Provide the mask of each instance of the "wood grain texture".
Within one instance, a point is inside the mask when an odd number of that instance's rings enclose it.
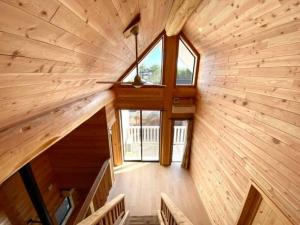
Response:
[[[123,161],[123,152],[121,144],[122,143],[121,139],[121,135],[120,128],[121,130],[119,117],[120,117],[119,111],[116,111],[116,122],[112,125],[111,129],[112,149],[112,154],[113,164],[114,166],[118,166],[122,165]]]
[[[30,161],[66,135],[86,120],[88,119],[103,107],[114,99],[114,94],[110,91],[106,91],[95,95],[85,98],[55,109],[38,117],[26,121],[10,128],[2,129],[0,133],[0,169],[1,167],[0,180],[1,183],[26,163]]]
[[[122,166],[115,169],[115,182],[108,198],[112,199],[119,194],[123,193],[127,196],[125,200],[126,207],[130,212],[130,216],[157,215],[157,212],[160,208],[161,194],[162,192],[166,193],[181,211],[191,220],[194,225],[207,225],[211,224],[200,199],[192,179],[188,171],[181,168],[179,163],[172,164],[170,167],[165,167],[161,166],[157,163],[127,163]]]
[[[141,19],[139,39],[139,48],[140,54],[164,29],[173,0],[153,1],[144,0],[140,1],[102,0],[93,1],[77,0],[28,0],[24,1],[12,0],[0,0],[0,101],[1,110],[0,119],[0,128],[8,127],[71,101],[108,89],[112,85],[96,84],[96,81],[117,80],[134,61],[134,38],[124,39],[123,31],[131,20],[137,13],[141,13]]]
[[[29,197],[19,173],[16,173],[3,183],[0,187],[0,199],[1,197],[0,211],[2,211],[6,214],[7,222],[18,225],[26,224],[29,219],[39,219]],[[34,159],[31,163],[33,173],[38,185],[40,191],[50,216],[53,221],[55,221],[55,212],[58,207],[63,199],[61,194],[55,178],[53,169],[48,158],[47,154],[42,154],[42,155]]]
[[[185,34],[201,54],[200,76],[198,80],[198,93],[191,160],[191,173],[213,224],[234,224],[242,207],[243,199],[246,198],[248,184],[252,178],[263,190],[268,196],[294,224],[300,224],[300,163],[300,114],[299,87],[300,71],[299,49],[300,11],[299,1],[295,0],[279,1],[275,0],[261,1],[244,0],[238,1],[213,1],[203,1],[184,27]]]
[[[18,225],[25,224],[30,219],[39,219],[29,197],[26,190],[19,173],[17,173],[12,176],[0,186],[1,210],[6,215],[6,219],[9,223]]]
[[[202,1],[203,0],[175,0],[173,4],[167,21],[165,30],[167,35],[170,36],[178,35],[181,31],[186,22],[193,12],[199,5]]]
[[[66,136],[52,146],[47,150],[56,178],[57,182],[61,188],[66,189],[74,188],[81,191],[88,193],[105,160],[109,159],[110,153],[108,142],[108,134],[105,108],[103,108],[71,132]]]
[[[282,212],[274,203],[255,183],[251,182],[247,196],[244,203],[243,209],[239,218],[236,224],[239,225],[292,225],[291,221],[285,216]]]

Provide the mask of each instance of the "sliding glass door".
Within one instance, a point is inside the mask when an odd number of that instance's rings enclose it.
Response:
[[[146,110],[121,110],[122,139],[123,145],[124,161],[159,161],[160,139],[160,129],[161,115],[160,111]]]
[[[141,160],[141,115],[140,110],[121,110],[122,132],[123,146],[124,160],[126,161],[130,160],[131,161]]]

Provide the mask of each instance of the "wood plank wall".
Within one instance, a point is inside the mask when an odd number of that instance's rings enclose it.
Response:
[[[51,164],[56,176],[56,180],[60,188],[65,189],[69,189],[74,188],[83,192],[88,192],[101,168],[104,161],[110,158],[110,152],[108,140],[108,133],[106,115],[106,111],[104,107],[102,109],[85,122],[47,150],[47,152],[50,158]]]
[[[243,201],[247,194],[247,188],[251,178],[255,181],[294,224],[300,224],[300,85],[300,2],[296,0],[277,0],[255,1],[251,0],[231,1],[204,0],[200,6],[184,27],[184,32],[201,54],[200,75],[198,81],[197,111],[195,119],[191,160],[191,173],[211,220],[215,224],[234,224],[241,210]]]
[[[16,173],[0,186],[0,194],[1,202],[0,206],[3,213],[2,216],[3,216],[0,220],[4,219],[8,222],[14,225],[15,224],[17,225],[26,224],[29,219],[36,219],[38,218],[34,208],[28,195],[19,173]]]
[[[57,180],[56,175],[49,156],[48,151],[45,152],[30,162],[34,176],[39,188],[48,211],[53,221],[55,221],[55,212],[63,200],[63,195],[61,194],[61,190],[63,189],[59,184]]]
[[[0,220],[6,220],[6,223],[15,225],[19,225],[26,224],[29,219],[39,219],[29,197],[19,173],[17,173],[12,176],[0,186],[0,200],[1,198],[0,211],[4,212],[0,215]],[[51,165],[48,157],[46,153],[45,153],[33,160],[31,164],[34,175],[40,190],[45,203],[52,219],[54,220],[54,214],[57,208],[63,200],[62,196],[60,193],[59,188],[55,179],[53,169]]]
[[[78,195],[79,204],[83,201],[89,190],[104,161],[110,157],[110,152],[108,142],[107,124],[106,115],[107,110],[104,106],[101,110],[61,140],[56,143],[45,152],[30,162],[36,180],[50,215],[54,221],[55,215],[55,211],[62,201],[63,197],[60,190],[74,189]],[[37,218],[36,214],[22,181],[20,175],[16,173],[3,183],[0,187],[0,198],[1,202],[0,206],[0,219],[8,223],[9,221],[13,224],[25,224],[30,218],[34,219]]]
[[[0,168],[1,166],[0,175],[0,184],[6,179],[18,170],[22,166],[30,161],[66,135],[86,120],[96,113],[100,109],[114,100],[114,94],[110,91],[106,91],[86,98],[84,98],[70,104],[55,109],[38,117],[24,122],[10,128],[1,130],[0,135]]]

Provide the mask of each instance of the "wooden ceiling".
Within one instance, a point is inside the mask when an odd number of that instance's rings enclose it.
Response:
[[[214,0],[204,0],[198,8],[193,13],[185,25],[183,31],[199,52],[206,53],[228,49],[238,48],[247,44],[258,43],[266,39],[275,35],[278,30],[284,34],[293,32],[299,30],[299,0],[241,0],[237,1],[227,0],[222,1]],[[299,34],[290,36],[289,38],[298,38]]]
[[[122,74],[134,61],[134,45],[133,38],[125,39],[122,33],[132,18],[140,11],[141,19],[139,42],[139,51],[143,51],[164,29],[173,1],[169,0],[155,0],[151,1],[145,0],[134,1],[112,0],[0,0],[0,7],[1,12],[0,21],[0,128],[3,128],[77,99],[108,88],[111,85],[96,84],[95,80],[117,80]]]

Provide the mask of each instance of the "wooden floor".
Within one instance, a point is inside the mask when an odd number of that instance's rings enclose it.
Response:
[[[121,193],[126,194],[126,206],[130,211],[131,216],[151,215],[155,215],[160,206],[160,193],[165,192],[193,223],[195,225],[207,225],[211,224],[200,199],[192,179],[187,170],[181,169],[180,164],[176,163],[169,167],[165,167],[161,166],[157,163],[127,163],[127,164],[115,170],[115,182],[109,196],[109,200]]]

